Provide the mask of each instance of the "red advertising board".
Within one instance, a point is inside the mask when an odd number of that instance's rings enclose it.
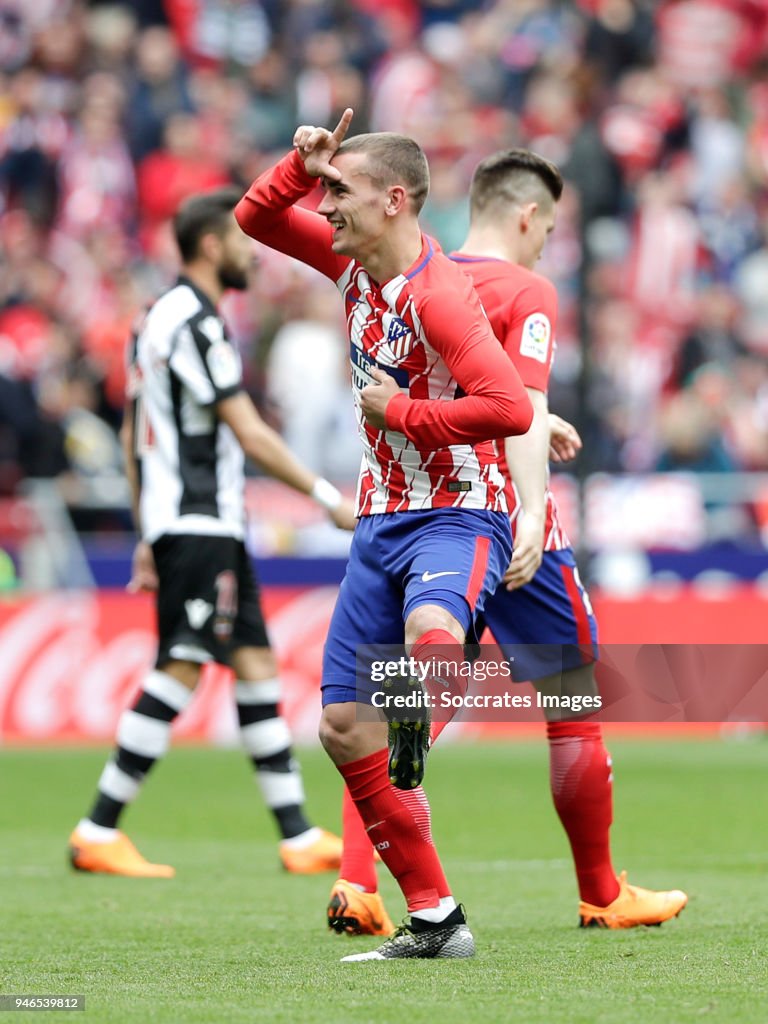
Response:
[[[154,622],[151,598],[117,592],[59,592],[33,598],[0,602],[0,742],[103,742],[112,740],[118,715],[134,693],[155,654]],[[319,712],[318,683],[322,647],[337,588],[333,587],[295,588],[264,588],[263,599],[272,641],[279,658],[285,695],[284,708],[299,740],[315,739]],[[193,703],[174,728],[178,737],[226,743],[237,734],[228,673],[212,667],[206,674]]]
[[[57,593],[0,602],[0,742],[111,742],[120,711],[126,706],[153,657],[155,648],[152,600],[115,591]],[[650,594],[628,600],[596,598],[602,643],[763,644],[768,600],[758,588],[743,586],[712,597],[688,587],[672,594]],[[284,692],[284,710],[298,741],[314,741],[319,713],[319,680],[322,648],[337,588],[331,587],[264,587],[263,599],[272,642],[279,660]],[[208,671],[194,702],[175,727],[177,737],[220,743],[231,742],[237,736],[228,674],[219,668]],[[501,727],[478,724],[462,726],[467,732],[498,731]]]

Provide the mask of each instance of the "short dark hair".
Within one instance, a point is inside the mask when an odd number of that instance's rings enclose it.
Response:
[[[200,240],[205,234],[212,233],[222,234],[229,227],[232,212],[242,196],[242,190],[235,186],[229,186],[209,192],[194,195],[183,202],[173,220],[174,235],[183,261],[187,262],[197,255]]]
[[[538,201],[543,192],[555,202],[559,201],[563,190],[563,179],[556,166],[537,154],[523,148],[514,148],[498,152],[484,159],[475,169],[470,190],[470,203],[473,216],[485,214],[487,210],[492,210],[501,203],[520,203]]]
[[[428,164],[424,152],[415,140],[397,133],[381,132],[357,135],[343,141],[338,150],[339,154],[361,152],[368,157],[367,173],[379,187],[386,188],[399,183],[405,186],[416,213],[420,212],[428,195],[430,181]]]

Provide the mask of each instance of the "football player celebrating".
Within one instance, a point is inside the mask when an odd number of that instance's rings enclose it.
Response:
[[[424,718],[389,729],[391,752],[386,751],[385,724],[361,720],[356,671],[357,648],[367,644],[406,644],[413,659],[427,659],[434,644],[462,655],[464,640],[485,600],[501,581],[512,549],[494,438],[527,431],[532,407],[518,374],[497,344],[468,277],[422,234],[417,217],[428,192],[429,176],[425,156],[413,139],[387,132],[344,139],[353,113],[347,109],[334,131],[304,125],[295,132],[293,152],[255,181],[235,212],[246,233],[318,269],[337,284],[345,305],[350,346],[353,393],[364,453],[357,497],[358,524],[324,651],[321,741],[344,778],[362,820],[406,898],[411,920],[378,949],[344,959],[464,957],[474,955],[474,943],[461,907],[456,905],[431,838],[428,803],[420,784],[428,741]],[[316,213],[297,204],[321,182],[324,192]]]

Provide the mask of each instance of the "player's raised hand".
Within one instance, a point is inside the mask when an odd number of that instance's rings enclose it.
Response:
[[[368,384],[361,392],[361,409],[368,423],[375,428],[386,429],[385,414],[386,406],[392,397],[400,392],[395,379],[381,369],[376,367],[371,371],[376,383]]]
[[[332,132],[327,129],[305,125],[298,127],[294,135],[293,144],[304,164],[307,173],[313,176],[325,178],[332,181],[338,181],[341,177],[340,173],[330,162],[341,144],[352,120],[353,112],[352,108],[346,108],[338,124]]]
[[[582,440],[575,427],[570,423],[550,412],[549,417],[550,441],[550,459],[554,462],[565,462],[574,459],[582,447]]]
[[[146,591],[153,592],[158,589],[158,579],[152,549],[148,543],[141,541],[135,547],[132,563],[132,575],[126,589],[131,593]]]

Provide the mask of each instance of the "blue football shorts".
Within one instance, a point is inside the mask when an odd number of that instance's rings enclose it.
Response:
[[[355,687],[360,680],[358,652],[373,645],[403,648],[405,620],[414,609],[427,603],[442,606],[460,622],[469,636],[473,636],[474,621],[501,580],[511,557],[511,538],[508,516],[503,512],[443,508],[431,510],[380,514],[362,517],[355,530],[345,577],[342,581],[324,649],[322,678],[323,704],[348,702],[366,698]]]
[[[533,579],[526,586],[508,592],[503,584],[485,602],[482,618],[505,655],[510,660],[513,679],[520,682],[535,680],[574,669],[596,661],[598,656],[597,624],[589,597],[581,581],[572,548],[544,552],[542,562]]]

